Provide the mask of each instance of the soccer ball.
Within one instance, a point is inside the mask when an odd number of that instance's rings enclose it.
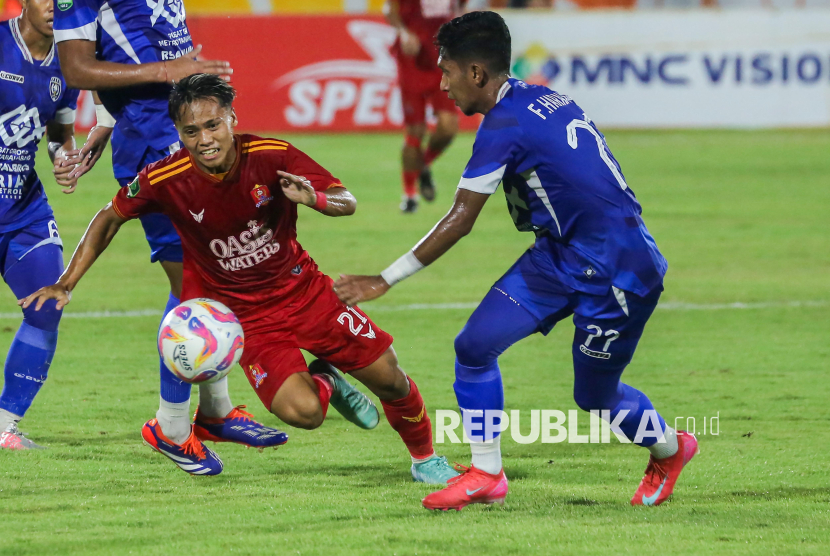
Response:
[[[241,324],[232,311],[222,303],[208,299],[192,299],[180,304],[168,313],[162,322],[159,333],[158,344],[159,353],[168,369],[182,380],[189,383],[207,383],[214,382],[226,376],[241,357],[244,346],[244,336]]]

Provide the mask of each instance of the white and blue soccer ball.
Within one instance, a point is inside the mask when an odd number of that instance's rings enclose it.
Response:
[[[241,358],[244,346],[244,335],[242,327],[238,319],[228,307],[217,301],[202,298],[189,300],[179,305],[168,313],[162,322],[159,332],[158,343],[159,353],[168,369],[185,382],[196,384],[214,382],[226,376]]]

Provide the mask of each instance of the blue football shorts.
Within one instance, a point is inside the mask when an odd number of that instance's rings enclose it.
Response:
[[[591,367],[612,371],[623,368],[631,361],[646,323],[656,307],[663,289],[661,285],[644,297],[612,287],[606,295],[590,295],[573,289],[538,268],[532,261],[531,248],[494,284],[493,289],[500,292],[528,311],[539,323],[538,331],[547,335],[558,322],[572,315],[575,331],[572,349],[575,362],[581,362]]]

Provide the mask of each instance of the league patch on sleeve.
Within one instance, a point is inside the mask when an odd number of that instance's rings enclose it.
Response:
[[[129,198],[133,198],[137,196],[140,190],[140,185],[138,176],[127,186],[129,189],[127,196]]]

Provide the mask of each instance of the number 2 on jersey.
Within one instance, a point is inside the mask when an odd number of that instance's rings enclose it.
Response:
[[[627,185],[623,177],[614,162],[610,157],[608,153],[609,151],[604,139],[589,122],[585,120],[574,119],[570,122],[567,127],[568,144],[573,149],[577,149],[578,145],[577,129],[581,128],[587,130],[595,137],[600,156],[612,173],[623,190],[627,189]]]

